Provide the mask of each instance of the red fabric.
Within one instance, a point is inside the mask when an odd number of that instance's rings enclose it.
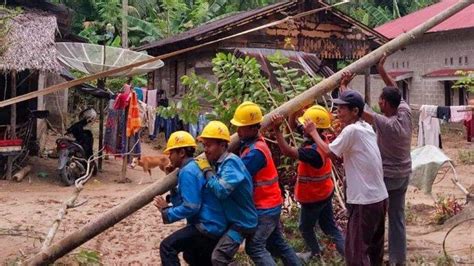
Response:
[[[114,103],[114,107],[113,108],[117,110],[121,109],[125,109],[126,108],[128,104],[128,100],[130,96],[130,93],[121,93],[117,95]]]
[[[474,117],[473,119],[466,121],[465,119],[464,124],[465,128],[466,126],[467,132],[467,140],[468,142],[472,142],[474,138]]]
[[[268,209],[276,207],[282,204],[283,200],[282,199],[281,192],[278,181],[278,173],[276,167],[272,158],[272,155],[270,150],[262,136],[260,136],[253,147],[254,148],[260,151],[264,154],[266,161],[266,166],[255,174],[253,177],[254,187],[254,191],[253,196],[255,205],[257,209]],[[241,156],[245,156],[252,148],[248,147],[242,152]],[[261,182],[267,182],[272,184],[265,185],[261,185],[260,181]]]
[[[127,121],[127,127],[126,129],[127,137],[129,137],[137,133],[141,127],[141,123],[139,106],[137,96],[135,92],[131,92]]]
[[[0,140],[0,145],[1,147],[14,146],[21,146],[23,142],[23,140],[21,139],[11,139],[9,140]]]
[[[425,22],[458,2],[458,0],[442,0],[440,2],[427,7],[400,18],[391,21],[375,28],[375,30],[387,37],[392,39],[403,33],[408,31]],[[427,31],[430,32],[437,32],[453,30],[455,29],[470,28],[474,27],[474,5],[470,5],[456,14]]]
[[[324,164],[320,169],[315,168],[308,164],[301,161],[299,162],[297,170],[297,181],[295,187],[295,198],[298,202],[303,203],[309,203],[321,201],[328,198],[332,193],[334,189],[334,185],[333,181],[331,177],[332,163],[328,156],[324,156],[322,152],[318,149],[318,153],[322,156]],[[324,180],[318,181],[313,181],[309,182],[300,180],[301,177],[310,178],[312,177],[316,179],[327,176]]]

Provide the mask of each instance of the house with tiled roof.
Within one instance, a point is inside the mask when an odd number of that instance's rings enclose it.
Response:
[[[469,71],[474,71],[474,4],[473,4],[430,30],[421,37],[390,56],[386,61],[385,68],[396,81],[403,94],[404,98],[411,104],[456,105],[465,105],[469,97],[474,98],[465,88],[455,89],[452,85],[461,78],[458,70]],[[374,29],[389,39],[396,38],[401,34],[410,30],[421,24],[455,4],[457,0],[442,0],[437,3],[405,16],[391,21]],[[371,104],[375,105],[384,85],[379,75],[371,75],[370,84],[371,90]],[[350,85],[364,93],[364,76],[357,76]]]

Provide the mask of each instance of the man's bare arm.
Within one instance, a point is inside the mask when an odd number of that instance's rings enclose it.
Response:
[[[384,67],[384,64],[386,59],[388,55],[385,53],[381,58],[377,65],[377,70],[384,82],[387,86],[397,87],[396,82],[389,76]]]

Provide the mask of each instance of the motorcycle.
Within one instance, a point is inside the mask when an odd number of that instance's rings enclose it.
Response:
[[[66,131],[66,136],[70,135],[74,138],[67,137],[63,137],[56,140],[58,155],[59,156],[58,163],[58,171],[61,181],[67,186],[73,185],[76,179],[80,178],[82,176],[86,175],[87,167],[87,162],[93,154],[93,143],[94,141],[92,131],[83,128],[96,119],[97,115],[96,111],[92,108],[88,108],[79,114],[79,121],[71,125]],[[92,161],[91,170],[94,175],[97,173],[97,166],[95,161]]]

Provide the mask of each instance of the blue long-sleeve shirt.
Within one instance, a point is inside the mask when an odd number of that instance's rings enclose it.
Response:
[[[253,139],[243,140],[240,143],[240,150],[241,154],[248,146],[249,150],[244,156],[241,156],[241,158],[248,171],[253,178],[257,173],[267,165],[266,159],[264,154],[259,150],[254,148],[255,143],[257,140],[257,138],[251,138]],[[266,216],[266,215],[270,216],[279,215],[281,212],[281,205],[276,207],[267,209],[257,209],[258,216]]]
[[[163,219],[165,223],[172,223],[179,220],[187,219],[188,224],[195,225],[197,229],[206,234],[210,234],[214,236],[221,236],[228,226],[223,207],[217,198],[206,186],[206,181],[201,170],[193,159],[189,159],[184,164],[178,173],[178,184],[176,189],[171,196],[173,207],[163,210]]]
[[[227,219],[229,222],[231,227],[246,230],[253,230],[257,225],[257,214],[253,200],[253,186],[252,179],[241,159],[233,153],[224,153],[216,164],[216,174],[208,179],[207,187],[220,199]]]

